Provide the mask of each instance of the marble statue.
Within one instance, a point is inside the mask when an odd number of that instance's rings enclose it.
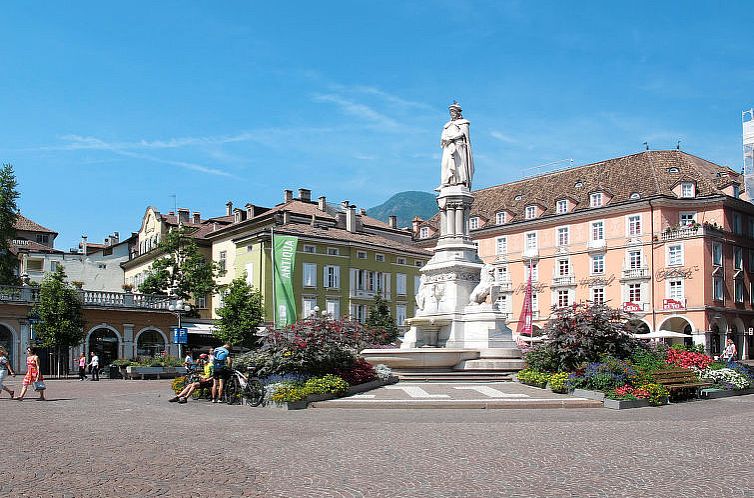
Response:
[[[492,286],[494,283],[494,267],[489,264],[485,264],[481,270],[480,281],[472,291],[469,298],[469,304],[481,304],[485,302],[490,293]]]
[[[428,300],[432,294],[432,286],[427,284],[427,278],[424,274],[420,278],[420,283],[419,287],[415,296],[416,305],[418,310],[424,310]]]
[[[470,189],[474,172],[474,167],[470,139],[470,122],[462,117],[462,107],[456,101],[449,106],[451,120],[444,125],[441,137],[442,156],[441,163],[442,167],[441,186],[464,185]]]

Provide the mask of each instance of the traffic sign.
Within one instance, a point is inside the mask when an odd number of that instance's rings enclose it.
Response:
[[[184,327],[174,328],[174,344],[187,344],[188,340],[188,329]]]

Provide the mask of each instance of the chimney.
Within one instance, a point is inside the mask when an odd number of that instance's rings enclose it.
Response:
[[[283,202],[286,203],[290,202],[293,198],[293,194],[292,190],[290,190],[286,189],[285,191],[284,189],[284,197]]]
[[[188,223],[190,218],[190,210],[185,208],[179,208],[178,211],[178,218],[180,223]]]
[[[342,210],[346,210],[348,209],[350,204],[348,200],[344,200],[342,201],[341,202],[341,207],[344,209]]]
[[[327,203],[326,202],[326,197],[321,195],[318,199],[318,209],[323,212],[326,212]]]
[[[233,212],[234,219],[233,222],[236,223],[243,221],[245,212],[239,208],[235,208]]]
[[[346,230],[352,233],[356,231],[356,205],[350,205],[346,213]]]
[[[193,223],[196,224],[200,224],[201,220],[201,217],[199,212],[194,212],[193,215]]]
[[[299,195],[299,199],[303,202],[311,202],[311,189],[300,188],[298,189]]]
[[[316,225],[316,216],[313,214],[312,213],[310,223],[311,227],[315,227]]]
[[[226,204],[226,216],[231,216],[233,212],[233,205],[232,201],[228,201]]]
[[[290,222],[290,212],[286,210],[284,211],[283,212],[283,219],[282,221],[283,225],[289,224]]]
[[[366,209],[362,208],[360,210],[360,215],[362,216],[366,216],[367,214],[367,213]]]
[[[246,220],[250,219],[254,217],[254,205],[250,203],[246,203],[248,204],[245,204],[246,212]]]
[[[412,221],[412,231],[414,235],[418,235],[420,222],[424,221],[420,218],[421,217],[415,216]]]
[[[82,234],[81,239],[82,237],[81,245],[81,249],[83,254],[87,254],[87,241],[88,237],[86,234]]]
[[[391,228],[397,228],[397,216],[393,215],[390,215],[388,219],[388,223],[390,227]]]

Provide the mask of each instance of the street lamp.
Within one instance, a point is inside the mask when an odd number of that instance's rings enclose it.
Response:
[[[182,314],[187,312],[191,310],[191,306],[187,303],[185,303],[182,299],[178,299],[173,303],[168,306],[168,309],[176,315],[178,323],[175,338],[176,336],[176,340],[181,335],[182,330]],[[178,345],[178,356],[182,359],[182,347],[183,342],[176,341]]]

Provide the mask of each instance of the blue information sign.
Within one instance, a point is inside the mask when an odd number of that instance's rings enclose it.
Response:
[[[187,344],[188,334],[188,329],[184,327],[179,328],[174,328],[174,344]]]

